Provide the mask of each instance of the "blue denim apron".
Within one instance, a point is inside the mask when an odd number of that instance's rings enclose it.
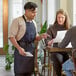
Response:
[[[21,47],[25,49],[25,51],[29,52],[33,54],[33,57],[24,56],[20,55],[17,49],[15,49],[14,56],[14,69],[15,73],[30,73],[34,71],[34,57],[35,47],[34,42],[36,35],[36,30],[33,22],[26,22],[26,32],[22,39],[19,41],[18,42],[18,43]]]

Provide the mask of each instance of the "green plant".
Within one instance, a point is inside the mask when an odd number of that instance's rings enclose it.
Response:
[[[4,51],[6,51],[6,55],[5,60],[6,64],[5,68],[6,70],[10,70],[11,69],[11,65],[14,61],[14,54],[9,53],[9,47],[10,47],[7,43],[3,48]],[[15,46],[10,46],[12,47],[12,50],[16,49],[13,47]]]
[[[46,33],[47,29],[47,21],[45,21],[39,33],[39,34]],[[38,57],[39,60],[41,60],[42,54],[42,52]],[[42,42],[44,45],[43,39]]]
[[[37,61],[39,69],[39,71],[42,67],[41,61],[44,55],[42,54],[44,54],[43,51],[42,46],[41,45],[45,46],[42,44],[44,44],[44,40],[40,40],[40,43],[37,43],[39,44],[37,45],[42,47],[39,47],[38,52],[41,52],[38,54],[37,52],[38,57],[37,55]],[[45,21],[39,33],[39,35],[44,34],[42,33],[46,33],[47,29],[47,21]],[[40,71],[40,76],[42,76],[41,73]],[[42,49],[42,53],[41,51]]]
[[[39,33],[40,34],[45,33],[47,30],[47,22],[46,20],[42,27]]]

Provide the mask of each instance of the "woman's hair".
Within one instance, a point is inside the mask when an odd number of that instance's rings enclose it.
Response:
[[[62,9],[59,9],[56,14],[56,18],[54,24],[58,23],[57,18],[58,14],[63,14],[65,17],[64,27],[67,29],[71,28],[70,27],[70,22],[68,14]]]

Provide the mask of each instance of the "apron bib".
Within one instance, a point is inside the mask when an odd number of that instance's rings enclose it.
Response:
[[[33,22],[26,22],[26,32],[22,39],[19,41],[18,42],[18,43],[21,47],[25,49],[25,51],[29,52],[33,54],[33,57],[24,56],[20,55],[17,49],[15,49],[14,56],[14,69],[15,73],[29,73],[34,71],[34,58],[35,54],[34,56],[35,52],[35,47],[34,42],[36,34],[36,30]]]

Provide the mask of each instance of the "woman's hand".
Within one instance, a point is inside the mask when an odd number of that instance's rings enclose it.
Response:
[[[53,39],[49,41],[48,42],[48,46],[51,46],[53,43]]]

